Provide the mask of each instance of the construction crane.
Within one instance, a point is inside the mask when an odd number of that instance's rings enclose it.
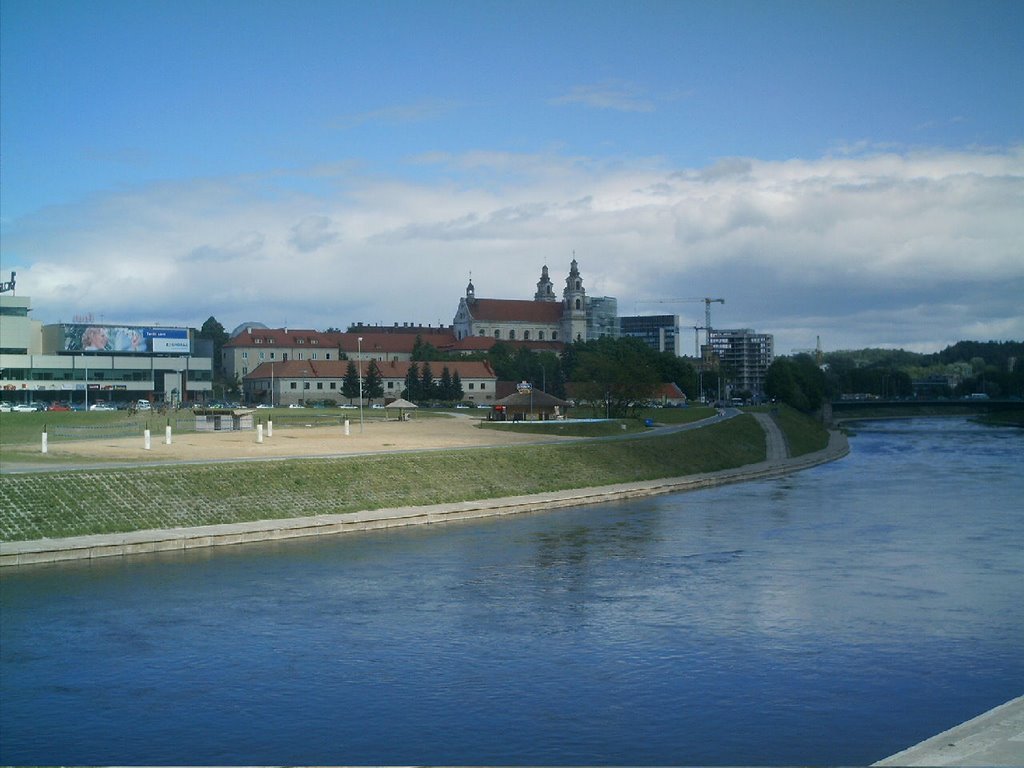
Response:
[[[710,335],[712,327],[710,307],[712,303],[720,303],[724,305],[725,300],[721,298],[700,297],[698,298],[677,298],[654,300],[650,300],[637,302],[643,304],[672,304],[694,302],[705,302],[705,325],[703,328],[706,332],[706,343],[710,345]],[[698,344],[697,356],[699,357],[699,342]],[[699,328],[695,326],[695,332]]]

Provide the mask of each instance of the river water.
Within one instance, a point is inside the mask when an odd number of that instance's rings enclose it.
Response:
[[[1024,693],[1024,431],[980,426],[959,419],[873,422],[858,425],[849,458],[784,478],[661,497],[502,519],[168,555],[6,570],[0,577],[0,764],[867,764]]]

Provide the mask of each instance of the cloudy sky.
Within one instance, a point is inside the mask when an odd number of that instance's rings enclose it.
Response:
[[[826,350],[880,345],[932,352],[960,339],[1024,340],[1024,2],[718,1],[421,2],[5,0],[0,7],[0,277],[17,270],[17,295],[32,297],[35,318],[53,323],[89,313],[104,321],[199,325],[212,314],[229,330],[244,321],[320,329],[354,322],[450,324],[470,276],[480,297],[531,299],[544,264],[560,290],[574,253],[590,295],[618,297],[620,314],[679,313],[688,326],[703,320],[703,304],[675,299],[712,296],[714,325],[774,333],[777,353],[812,347],[819,335]]]

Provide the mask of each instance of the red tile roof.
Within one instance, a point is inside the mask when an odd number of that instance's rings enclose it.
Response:
[[[478,322],[507,322],[518,321],[551,324],[557,324],[561,321],[563,309],[561,303],[529,300],[477,299],[473,302],[468,304],[469,310],[474,320]]]
[[[301,379],[330,378],[340,379],[345,376],[349,363],[358,361],[340,360],[288,360],[262,363],[243,378],[247,380],[277,378]],[[496,375],[486,362],[478,361],[429,361],[435,379],[440,377],[445,366],[453,376],[457,371],[461,379],[496,379]],[[375,363],[383,377],[390,379],[399,378],[404,380],[412,363],[384,361]],[[363,371],[365,376],[370,361],[363,361]],[[424,362],[417,362],[420,372],[422,372]]]

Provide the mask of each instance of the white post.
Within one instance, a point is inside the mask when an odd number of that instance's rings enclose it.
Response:
[[[263,443],[263,424],[259,423],[257,426],[257,443]]]
[[[44,430],[41,435],[41,453],[44,454],[48,453],[48,434],[44,427]]]
[[[144,431],[144,450],[151,450],[151,433],[148,427]]]
[[[268,419],[267,426],[267,436],[268,438],[272,437],[272,420]]]
[[[165,430],[165,445],[172,445],[172,428],[168,421]]]
[[[350,433],[350,424],[349,419],[346,418],[344,421],[344,435],[349,437]]]

